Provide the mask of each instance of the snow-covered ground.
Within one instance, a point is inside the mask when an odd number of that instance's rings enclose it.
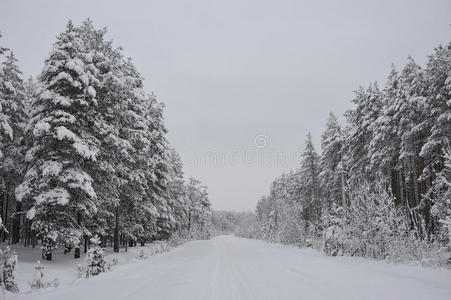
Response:
[[[46,261],[41,259],[41,250],[39,245],[34,248],[26,248],[20,245],[14,245],[10,248],[18,253],[18,264],[16,272],[16,277],[20,292],[25,293],[29,292],[30,288],[29,284],[32,280],[37,260],[41,260],[41,264],[44,268],[43,272],[46,280],[51,281],[57,278],[60,286],[70,285],[79,280],[77,269],[78,264],[84,265],[85,261],[85,255],[82,251],[80,259],[73,259],[73,253],[65,255],[61,249],[54,251],[52,261]],[[161,252],[168,248],[167,242],[156,242],[149,244],[144,247],[130,247],[126,253],[122,247],[119,253],[114,253],[111,248],[105,248],[105,257],[106,261],[111,263],[114,259],[118,262],[114,269],[124,264],[138,262],[142,262],[138,258],[140,250],[143,249],[145,256],[151,256]],[[7,299],[15,297],[9,293]],[[3,249],[6,245],[0,244]]]
[[[151,257],[138,263],[130,263],[117,266],[114,271],[91,278],[63,282],[57,289],[51,289],[32,294],[9,295],[11,299],[57,300],[66,299],[118,299],[229,299],[347,299],[410,299],[451,299],[451,271],[423,268],[415,266],[397,265],[357,258],[341,257],[328,257],[314,251],[229,236],[220,236],[208,241],[193,241],[165,253]],[[67,268],[73,267],[67,264]]]

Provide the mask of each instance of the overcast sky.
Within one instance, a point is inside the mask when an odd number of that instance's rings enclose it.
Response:
[[[76,25],[89,16],[97,27],[109,27],[108,37],[124,47],[127,56],[131,56],[145,79],[146,90],[155,92],[160,101],[166,104],[165,117],[171,143],[181,154],[185,164],[185,177],[196,177],[209,187],[210,198],[214,209],[253,210],[258,199],[269,191],[270,182],[283,172],[298,167],[299,152],[303,149],[306,134],[311,131],[318,151],[321,133],[328,115],[331,110],[343,121],[342,114],[350,108],[354,90],[375,80],[384,83],[392,62],[402,67],[409,53],[422,65],[435,46],[451,41],[451,0],[395,1],[313,1],[257,0],[115,1],[36,1],[0,0],[0,30],[4,36],[0,44],[14,49],[26,77],[38,74],[57,34],[64,30],[66,22],[71,18]]]

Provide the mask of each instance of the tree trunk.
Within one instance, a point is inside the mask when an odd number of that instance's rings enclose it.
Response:
[[[22,207],[21,202],[16,202],[16,213],[14,219],[11,220],[13,228],[11,233],[12,235],[12,244],[16,244],[19,243],[20,239],[21,219],[21,215],[17,213],[21,212]]]
[[[28,244],[28,238],[29,234],[28,227],[28,220],[29,219],[25,218],[24,225],[24,247],[27,247],[28,246],[27,242]]]
[[[399,181],[400,197],[400,203],[405,203],[404,190],[404,170],[404,165],[402,162],[402,166],[399,172],[398,177]]]
[[[84,253],[87,253],[88,247],[88,238],[85,234],[84,239]]]
[[[45,260],[50,261],[52,260],[52,252],[47,252],[45,255]]]
[[[0,187],[2,187],[2,189],[0,189],[1,202],[1,206],[0,217],[3,219],[1,220],[5,223],[2,225],[6,226],[5,222],[7,221],[4,219],[5,215],[5,208],[7,200],[7,196],[4,179],[3,176],[0,176],[1,182]],[[5,230],[1,230],[0,237],[3,242],[4,240]]]
[[[76,246],[74,250],[74,258],[76,259],[80,258],[80,246]]]
[[[36,235],[34,231],[32,233],[32,241],[31,239],[32,243],[32,248],[35,248],[36,244]]]
[[[114,240],[113,251],[115,252],[119,252],[119,229],[120,231],[119,224],[120,219],[119,212],[119,207],[118,205],[115,209],[115,223],[114,236]]]
[[[80,239],[76,245],[75,244],[74,255],[74,259],[76,259],[80,258],[80,251],[81,241]],[[81,226],[81,221],[82,217],[80,212],[77,212],[77,223],[80,228]]]
[[[3,210],[3,220],[5,228],[8,228],[8,223],[9,225],[8,218],[8,205],[9,200],[8,193],[5,192],[4,200],[2,208]],[[2,230],[2,242],[5,242],[6,240],[6,234],[7,234],[5,230]]]
[[[342,203],[343,207],[344,207],[348,206],[346,204],[345,185],[344,171],[341,171],[340,178],[341,176],[341,189],[342,199]]]

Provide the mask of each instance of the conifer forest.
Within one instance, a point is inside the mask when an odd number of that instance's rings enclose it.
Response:
[[[269,299],[451,299],[451,43],[449,39],[451,14],[450,3],[394,1],[393,13],[377,5],[349,0],[342,4],[330,4],[338,15],[330,18],[339,23],[322,25],[314,19],[326,20],[330,9],[305,1],[297,4],[255,3],[179,3],[176,9],[168,4],[121,3],[85,4],[90,13],[80,17],[81,6],[67,2],[67,12],[53,1],[52,14],[45,12],[43,4],[0,2],[0,34],[0,299]],[[37,40],[27,16],[44,23],[44,16],[54,16],[58,10],[61,14],[51,42],[44,39],[34,48],[21,46]],[[255,157],[284,153],[287,163],[253,165]],[[423,55],[412,46],[399,54],[409,39],[408,31],[417,36],[410,45],[429,45]],[[407,27],[442,28],[449,37]],[[363,41],[375,45],[370,38],[386,42],[373,51]],[[113,21],[115,13],[124,15],[136,8],[130,18]],[[416,25],[409,16],[423,14],[425,18]],[[372,11],[383,19],[358,17]],[[28,7],[21,22],[16,17],[22,7]],[[390,34],[385,28],[400,21],[408,25],[393,26]],[[35,34],[41,37],[44,29],[37,26]],[[317,24],[309,30],[301,24]],[[243,146],[251,135],[251,147]],[[246,159],[237,158],[237,153],[245,153]]]

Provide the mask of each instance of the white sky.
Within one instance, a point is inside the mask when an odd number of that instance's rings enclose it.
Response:
[[[146,90],[155,92],[160,101],[166,104],[165,116],[171,144],[180,152],[185,163],[185,175],[197,177],[208,187],[214,209],[253,210],[260,196],[268,192],[271,181],[285,170],[296,168],[306,134],[311,131],[318,151],[320,136],[329,112],[334,111],[341,121],[343,112],[350,108],[354,90],[375,80],[384,83],[392,62],[401,68],[410,53],[421,65],[436,45],[451,42],[451,1],[375,1],[285,1],[240,0],[132,1],[91,1],[87,0],[67,1],[42,1],[0,0],[0,31],[4,34],[0,44],[14,49],[26,77],[38,74],[57,34],[64,30],[68,18],[77,24],[87,17],[93,18],[95,26],[109,28],[108,37],[114,39],[116,45],[124,46],[126,55],[131,56],[144,77]],[[259,134],[264,137],[257,140],[265,145],[261,148],[256,148],[255,139]]]

